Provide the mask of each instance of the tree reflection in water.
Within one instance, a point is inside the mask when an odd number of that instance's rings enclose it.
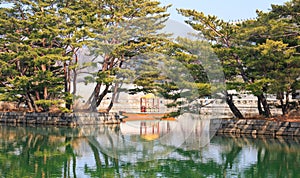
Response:
[[[83,130],[79,128],[72,129],[68,128],[44,127],[0,126],[0,177],[297,177],[300,173],[300,146],[297,138],[286,140],[259,138],[255,139],[243,137],[237,138],[215,136],[208,145],[196,148],[195,145],[199,144],[200,142],[192,146],[183,146],[178,148],[174,148],[170,153],[154,160],[142,162],[125,162],[115,157],[108,156],[100,147],[107,145],[100,142],[96,146],[92,139],[99,141],[99,139],[94,135],[87,136],[87,130]],[[97,132],[107,137],[107,141],[114,145],[112,132],[119,136],[121,128],[117,125],[111,125],[109,126],[99,126]],[[119,140],[127,139],[129,135],[122,133]],[[125,145],[124,148],[131,148],[131,145]]]
[[[120,127],[115,127],[115,129],[109,129],[97,126],[87,126],[85,125],[81,127],[83,131],[91,143],[97,147],[101,151],[110,156],[122,161],[131,163],[147,161],[164,158],[175,149],[180,147],[186,150],[197,149],[206,145],[214,134],[216,130],[211,123],[220,124],[220,121],[216,122],[209,119],[202,119],[197,115],[189,114],[185,114],[178,117],[176,121],[155,120],[141,121],[132,121],[124,123],[121,123]]]
[[[73,158],[73,165],[76,166],[76,156],[73,150],[74,138],[67,136],[61,136],[62,129],[54,128],[21,127],[10,126],[1,126],[1,133],[0,138],[1,142],[0,157],[0,177],[46,177],[70,175],[70,162]]]

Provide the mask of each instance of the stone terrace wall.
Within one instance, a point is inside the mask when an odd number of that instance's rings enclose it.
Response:
[[[217,134],[226,134],[239,135],[246,134],[255,136],[256,135],[266,135],[274,137],[279,136],[296,136],[300,137],[300,123],[294,122],[280,122],[261,120],[252,120],[242,119],[238,120],[234,119],[224,119],[221,124],[219,130],[218,128]]]
[[[96,113],[98,112],[90,113],[38,113],[16,112],[0,112],[0,123],[19,124],[29,124],[52,125],[57,125],[76,126],[81,125],[104,124],[118,123],[120,122],[119,117],[116,113],[104,114],[106,113]]]

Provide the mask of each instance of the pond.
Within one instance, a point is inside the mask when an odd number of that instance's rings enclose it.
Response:
[[[121,177],[236,177],[300,177],[300,138],[279,139],[269,138],[249,138],[245,137],[235,138],[224,136],[213,136],[214,132],[206,132],[206,127],[212,128],[212,122],[197,121],[194,126],[188,125],[176,128],[178,124],[173,121],[134,121],[116,125],[84,126],[76,128],[36,126],[18,126],[0,125],[0,177]],[[186,132],[185,128],[192,128],[190,133]]]

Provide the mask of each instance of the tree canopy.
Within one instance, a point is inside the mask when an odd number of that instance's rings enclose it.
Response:
[[[243,119],[243,115],[235,105],[233,95],[227,92],[229,88],[241,91],[248,91],[257,97],[258,103],[257,107],[260,114],[271,117],[270,103],[266,100],[269,94],[277,97],[283,114],[288,114],[295,105],[289,96],[299,90],[300,51],[299,12],[299,0],[292,0],[282,5],[273,5],[269,12],[257,11],[257,18],[236,23],[223,21],[214,16],[188,9],[178,9],[179,14],[187,18],[185,22],[198,32],[196,41],[186,38],[172,39],[170,35],[162,31],[169,16],[167,9],[171,6],[162,6],[159,1],[139,0],[110,0],[98,1],[86,0],[82,1],[70,0],[66,1],[62,0],[31,1],[25,0],[7,0],[2,2],[10,5],[0,7],[0,100],[16,102],[20,105],[25,104],[30,111],[48,111],[53,107],[57,107],[66,112],[72,111],[79,96],[77,88],[77,83],[83,80],[85,84],[94,83],[95,85],[86,104],[88,109],[95,111],[108,93],[112,93],[112,98],[107,110],[108,112],[113,106],[117,90],[122,88],[122,83],[126,78],[135,77],[133,82],[137,87],[129,91],[132,93],[143,92],[147,93],[152,92],[174,101],[171,105],[177,106],[181,105],[180,99],[184,94],[187,103],[192,103],[198,99],[213,93],[222,92],[226,97],[226,102],[236,117]],[[222,83],[221,78],[224,71],[226,81],[227,90],[223,90],[218,86],[212,86],[211,81]],[[90,60],[80,54],[83,49],[88,49]],[[176,69],[176,72],[163,71],[162,66]],[[215,59],[214,52],[218,57],[223,70],[219,68]],[[183,73],[183,68],[188,71]],[[179,64],[184,68],[178,67]]]
[[[271,11],[264,13],[260,11],[257,12],[258,16],[255,20],[246,20],[242,22],[234,23],[230,23],[219,19],[215,16],[205,14],[194,10],[184,9],[179,9],[178,12],[189,19],[184,21],[200,33],[206,39],[211,43],[222,62],[227,83],[228,89],[245,90],[249,90],[253,94],[258,97],[258,107],[259,113],[270,117],[272,114],[269,107],[269,104],[266,99],[266,94],[274,94],[278,96],[281,102],[283,114],[287,114],[290,109],[289,97],[291,92],[297,88],[299,80],[299,13],[299,0],[294,0],[281,5],[272,5]],[[236,117],[240,118],[243,117],[232,101],[231,95],[227,94],[227,102]],[[287,98],[284,103],[283,98]]]

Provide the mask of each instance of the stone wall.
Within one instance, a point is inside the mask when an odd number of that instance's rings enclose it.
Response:
[[[280,122],[261,120],[252,120],[242,119],[238,120],[234,119],[224,119],[221,124],[219,130],[218,128],[217,134],[228,134],[237,135],[237,136],[242,134],[253,135],[253,136],[258,135],[266,135],[274,137],[279,136],[296,136],[300,137],[300,122]]]
[[[112,113],[108,114],[104,113],[96,113],[98,112],[92,113],[39,113],[17,112],[0,112],[0,123],[15,124],[29,124],[52,125],[57,125],[76,126],[81,125],[104,124],[109,124],[118,123],[120,122],[119,117],[116,113]]]

